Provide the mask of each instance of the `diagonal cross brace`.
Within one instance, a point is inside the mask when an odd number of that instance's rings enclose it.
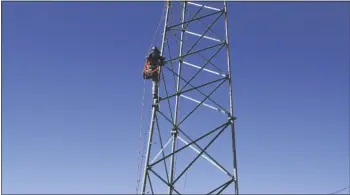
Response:
[[[188,136],[181,128],[177,127],[178,131],[185,136],[185,138],[189,140],[194,145],[199,149],[202,151],[204,150],[195,142],[197,141],[195,141]],[[204,152],[204,153],[208,158],[215,163],[220,166],[221,169],[225,170],[225,172],[229,174],[231,177],[232,175],[222,166],[209,154],[205,151]],[[168,122],[172,123],[170,119],[162,113],[163,112],[158,111]]]
[[[152,163],[157,159],[159,155],[163,153],[163,158],[165,156],[163,152],[164,152],[164,150],[168,145],[172,139],[171,137],[166,143],[164,146],[164,147],[161,148],[161,149],[153,159],[151,162]]]
[[[230,179],[230,180],[221,185],[208,193],[207,195],[209,195],[213,193],[221,188],[225,188],[233,182],[233,179]]]
[[[185,168],[179,176],[175,179],[173,184],[175,184],[183,175],[193,164],[209,147],[224,131],[230,123],[231,122],[229,122],[224,125],[224,126],[220,131],[207,145],[203,150],[203,151],[200,152],[195,159],[193,159],[189,165]]]
[[[208,161],[213,165],[226,174],[230,177],[232,177],[232,175],[224,169],[223,170],[222,166],[215,161],[212,160],[204,154],[201,155],[201,156]],[[195,151],[195,152],[199,154],[204,150],[200,149],[202,150],[200,151],[191,145],[189,147]],[[178,135],[178,139],[180,139],[184,144],[188,145],[189,143],[179,136]]]
[[[189,54],[191,50],[195,48],[195,47],[199,42],[206,34],[212,27],[220,18],[224,13],[225,12],[221,12],[221,13],[212,23],[200,37],[192,46],[186,53],[185,55]]]
[[[175,97],[177,95],[181,95],[187,92],[189,92],[203,87],[217,82],[220,81],[224,80],[226,78],[220,78],[215,80],[214,80],[204,84],[188,89],[178,93],[173,94],[163,98],[160,98],[160,101],[168,99],[172,97]]]
[[[201,103],[203,104],[202,105],[217,111],[221,112],[225,114],[225,113],[224,111],[220,109],[205,103]],[[182,97],[189,100],[194,102],[198,104],[200,104],[201,102],[195,99],[184,95],[179,95]]]
[[[173,185],[166,181],[158,174],[153,170],[150,168],[147,169],[154,174],[156,176],[164,183],[168,186],[172,188],[172,190],[174,190],[177,194],[181,195],[181,193],[180,193],[175,189]]]
[[[185,86],[184,85],[180,91],[182,91],[188,84],[189,83],[205,68],[211,61],[221,50],[226,44],[226,43],[224,44],[210,57],[207,61],[195,74],[188,82]]]
[[[200,57],[206,61],[207,61],[209,60],[200,53],[198,52],[194,53],[200,56]],[[223,71],[211,62],[209,62],[212,66],[216,68],[218,71],[222,73]],[[172,32],[171,33],[177,40],[181,40],[180,39],[177,35]],[[225,44],[226,40],[225,42],[221,42],[224,44]],[[170,59],[172,59],[171,57]]]
[[[175,58],[170,59],[165,61],[164,64],[166,64],[166,63],[180,59],[183,59],[184,57],[192,55],[203,51],[217,47],[221,45],[225,45],[227,43],[223,42],[225,43],[219,43],[215,45],[210,46],[196,51],[182,55]]]
[[[209,96],[205,94],[197,88],[193,86],[193,85],[189,83],[183,78],[169,68],[170,67],[164,66],[166,68],[171,72],[177,76],[183,81],[192,87],[193,87],[193,89],[200,93],[202,95],[206,97],[207,96]],[[209,100],[221,109],[225,111],[226,115],[227,114],[231,113],[224,108],[209,97],[208,98]],[[227,79],[229,78],[228,76],[223,79]]]
[[[221,189],[222,190],[219,190],[216,194],[218,195],[222,193],[220,192],[223,192],[233,181],[233,179],[232,179],[224,185]]]
[[[185,29],[185,33],[188,34],[193,35],[199,37],[201,37],[202,35],[198,33],[193,32],[186,30]],[[203,38],[214,41],[219,42],[224,42],[220,40],[209,36],[202,36],[204,37]]]
[[[160,144],[162,149],[159,154],[162,153],[163,158],[165,156],[164,152],[164,148],[166,147],[168,143],[164,146],[163,147],[163,143],[160,131],[158,119],[157,115],[155,115],[156,122],[158,135],[159,136]],[[168,170],[166,160],[162,161],[164,162],[164,166],[167,177],[167,179],[169,178],[168,175]]]
[[[176,126],[180,126],[193,112],[199,108],[199,106],[201,106],[204,102],[205,101],[210,97],[208,96],[211,96],[223,83],[227,80],[225,80],[219,84],[216,88],[203,99],[189,114],[187,114],[186,118],[185,116],[183,120],[182,118],[182,121]]]
[[[198,18],[193,18],[187,21],[180,23],[167,27],[167,29],[171,29],[175,27],[179,26],[183,24],[185,24],[198,20],[214,15],[221,13],[225,12],[224,11],[224,9],[222,9],[218,11],[213,13],[202,16],[196,17]]]
[[[202,19],[199,19],[198,22],[199,22],[204,26],[207,28],[209,27],[200,20]],[[217,37],[222,37],[219,35],[211,29],[209,30],[214,33]],[[206,5],[201,5],[201,8],[205,6]],[[221,10],[217,8],[213,8],[216,9],[217,9],[217,11]],[[219,38],[219,40],[222,40],[222,38]],[[197,12],[194,17],[198,14]],[[190,2],[187,4],[192,4]],[[190,13],[189,9],[188,12]],[[207,3],[206,1],[205,4]],[[201,10],[197,11],[198,12]]]
[[[150,188],[153,195],[154,195],[153,185],[152,184],[149,173],[147,176]]]
[[[167,158],[174,155],[175,154],[181,151],[186,148],[190,145],[199,141],[200,140],[201,140],[206,137],[222,128],[228,125],[231,122],[228,122],[216,128],[203,135],[195,140],[189,143],[189,145],[184,146],[177,150],[172,153],[169,154],[153,163],[149,163],[151,164],[148,166],[153,166],[157,164]]]
[[[169,95],[166,83],[164,77],[164,72],[162,72],[162,78],[164,85],[166,96],[170,96]],[[173,118],[172,110],[170,101],[171,100],[167,99],[168,106],[170,113],[171,118]],[[159,96],[158,95],[159,99],[159,103],[161,98]]]
[[[225,77],[226,75],[227,74],[223,74],[206,68],[203,68],[203,71],[210,72],[208,73],[216,74],[216,75]],[[203,67],[199,66],[198,66],[194,64],[184,61],[182,62],[187,65],[195,68],[200,69]]]

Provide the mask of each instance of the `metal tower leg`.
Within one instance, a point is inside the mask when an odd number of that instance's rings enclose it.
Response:
[[[230,54],[229,42],[228,25],[228,16],[227,7],[227,3],[225,0],[224,4],[225,16],[225,27],[226,43],[226,48],[227,62],[228,70],[230,78],[228,82],[229,82],[229,92],[230,112],[230,117],[234,120],[236,119],[233,112],[234,111],[233,107],[233,103],[232,84],[231,73]],[[232,121],[231,128],[232,140],[233,160],[234,166],[233,173],[235,185],[235,194],[239,194],[238,183],[237,161],[236,146],[235,130],[234,121]]]
[[[172,148],[171,150],[173,154],[176,148],[176,144],[178,132],[177,126],[176,125],[178,117],[179,99],[180,95],[176,95],[175,100],[174,122],[172,133]],[[174,169],[175,165],[174,163],[175,159],[175,155],[173,155],[172,157],[171,155],[170,175],[170,182],[171,186],[169,186],[169,194],[173,194],[173,186],[172,188],[174,177]],[[176,93],[180,93],[180,78],[183,59],[180,58],[178,65],[178,72],[176,88]],[[181,27],[180,46],[179,53],[179,57],[181,57],[183,52],[184,32],[185,32],[184,25],[185,24],[182,24]],[[182,23],[185,21],[186,8],[187,2],[185,2],[187,1],[183,2],[182,17],[181,23],[182,21]]]
[[[146,157],[144,169],[142,187],[142,194],[145,194],[147,180],[148,178],[150,183],[151,182],[149,178],[149,172],[148,174],[149,168],[150,154],[152,143],[154,130],[154,126],[156,118],[156,112],[159,108],[159,79],[154,81],[153,80],[152,87],[153,103],[152,107],[152,111],[151,122],[149,130],[148,144],[146,152]],[[169,10],[170,6],[170,1],[168,1],[167,4],[164,28],[161,49],[161,55],[163,55],[164,50],[164,46],[166,34],[166,30],[168,21]],[[161,69],[160,67],[159,74],[160,76]]]

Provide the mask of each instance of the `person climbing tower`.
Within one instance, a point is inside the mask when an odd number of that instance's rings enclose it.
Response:
[[[146,62],[144,66],[143,74],[143,78],[148,80],[151,79],[155,81],[156,80],[159,78],[158,72],[159,68],[160,65],[161,67],[164,63],[164,57],[161,56],[161,53],[157,47],[152,47],[152,49],[148,55],[146,57]]]

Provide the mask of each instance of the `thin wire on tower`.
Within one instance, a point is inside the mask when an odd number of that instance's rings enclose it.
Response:
[[[138,162],[139,162],[137,170],[136,192],[137,195],[139,189],[141,174],[141,168],[143,161],[143,155],[145,151],[144,150],[146,143],[145,139],[143,145],[142,143],[143,139],[142,133],[143,135],[144,108],[144,104],[146,88],[145,82],[146,84],[146,80],[144,80],[143,85],[143,91],[141,107],[141,119],[140,124],[139,139],[138,158]],[[164,18],[164,13],[165,9],[163,9],[162,12],[158,25],[155,32],[151,43],[149,47],[147,52],[149,51],[154,43],[155,39],[158,34],[159,28]]]
[[[336,194],[341,192],[347,189],[349,189],[349,187],[347,187],[336,191],[332,193],[329,194]]]

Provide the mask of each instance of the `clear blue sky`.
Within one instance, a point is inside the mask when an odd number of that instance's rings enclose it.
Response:
[[[4,2],[2,7],[2,89],[3,193],[135,193],[139,123],[143,81],[141,74],[144,58],[158,23],[163,3],[158,2],[58,3],[44,3]],[[244,3],[230,3],[230,31],[233,65],[235,112],[237,116],[237,133],[240,186],[241,193],[329,193],[349,185],[349,3]]]

